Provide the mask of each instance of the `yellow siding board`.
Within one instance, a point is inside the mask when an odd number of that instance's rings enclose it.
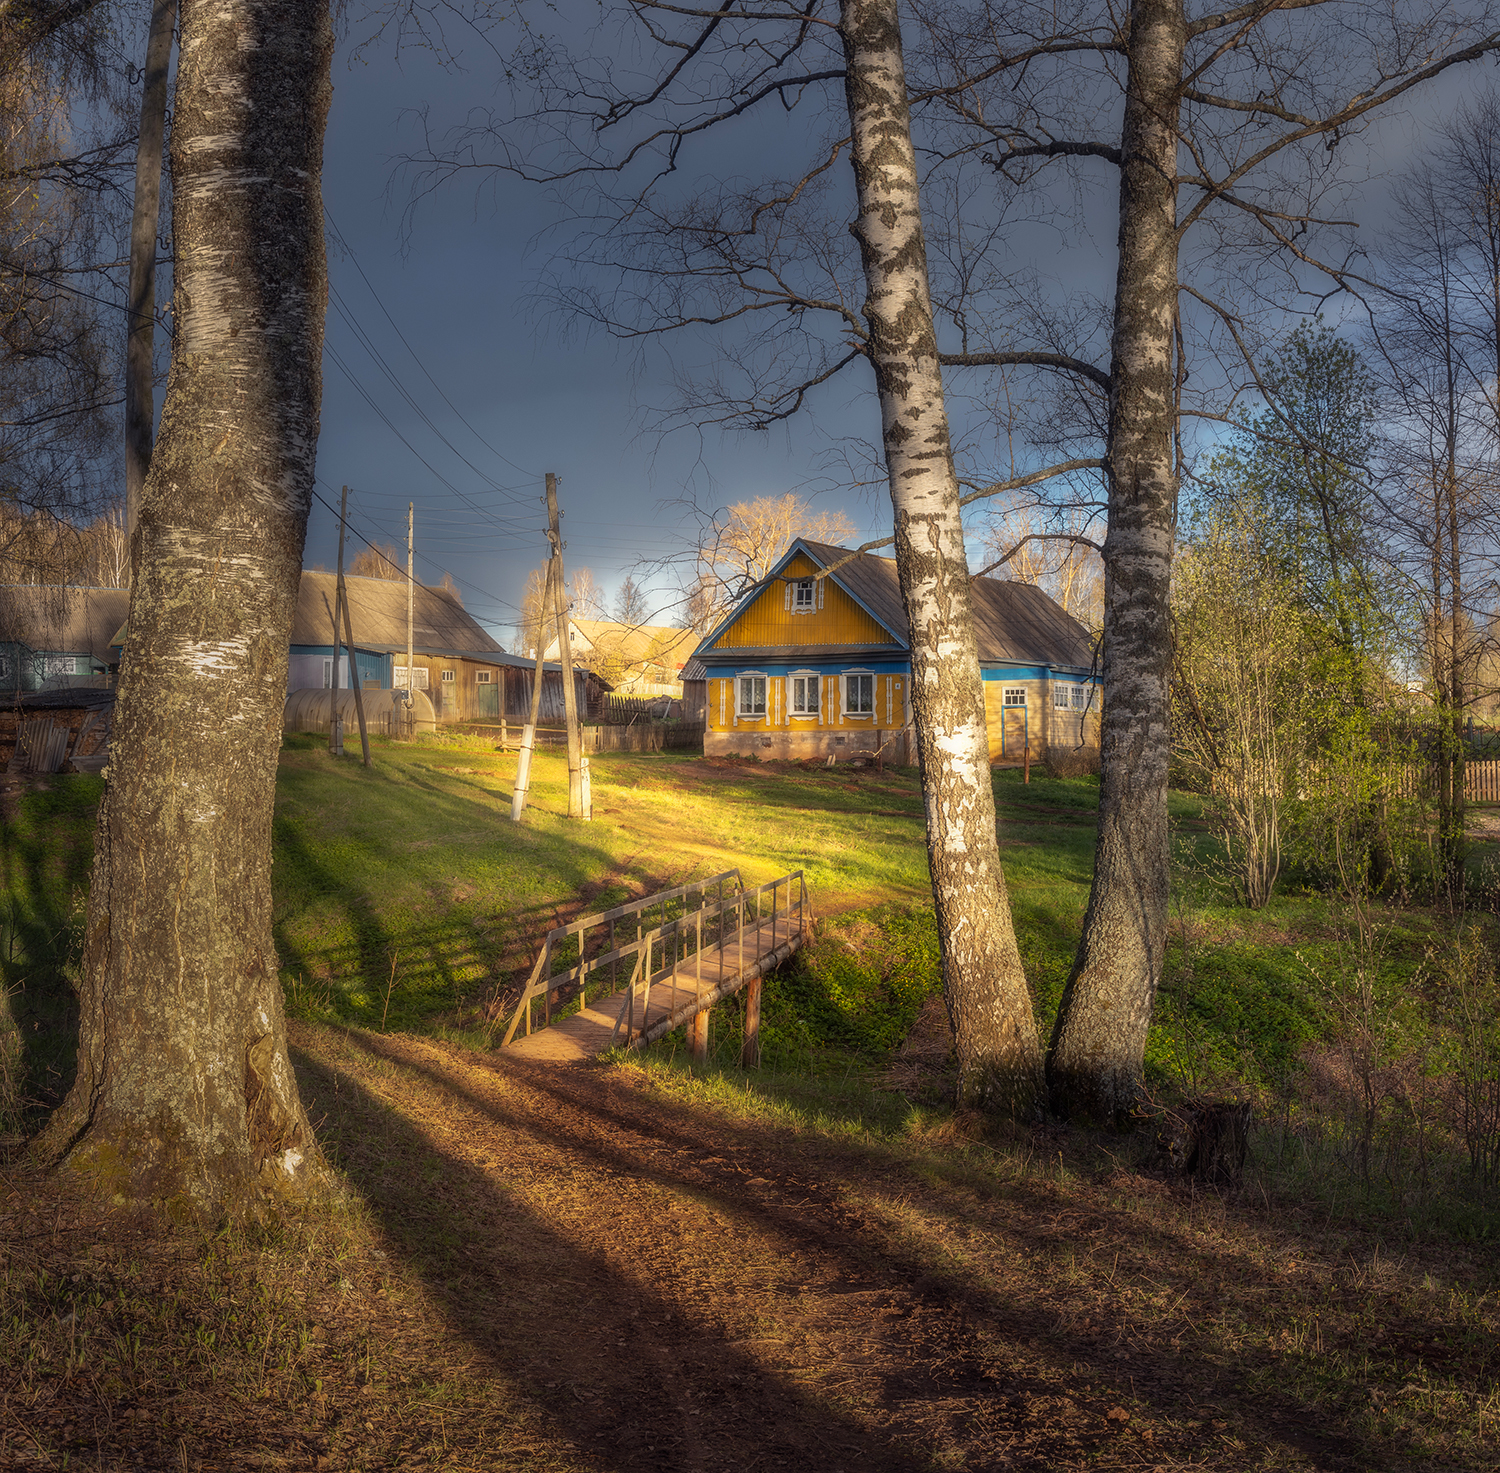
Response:
[[[830,579],[823,582],[823,607],[809,613],[792,613],[786,606],[785,584],[779,581],[769,586],[716,642],[716,649],[832,645],[854,646],[890,643],[891,635]],[[799,554],[784,571],[788,577],[810,576],[817,570],[810,560]]]

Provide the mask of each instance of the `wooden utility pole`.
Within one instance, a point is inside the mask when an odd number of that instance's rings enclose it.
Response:
[[[414,702],[415,679],[414,674],[414,639],[413,635],[414,613],[414,503],[409,502],[408,515],[408,548],[407,567],[408,589],[407,646],[407,710],[412,734],[414,734],[415,707]]]
[[[169,65],[177,13],[177,0],[155,0],[146,51],[135,173],[135,191],[130,241],[125,389],[125,532],[133,587],[135,570],[135,537],[143,488],[151,457],[154,437],[154,390],[153,379],[156,257]]]
[[[360,731],[363,763],[367,767],[372,766],[367,728],[349,610],[349,602],[344,576],[344,548],[347,501],[349,489],[346,485],[342,487],[337,574],[337,598],[342,607],[345,641],[348,650],[350,683],[355,696],[355,703]],[[335,664],[335,690],[337,687],[337,668]]]
[[[511,817],[515,821],[519,821],[525,809],[536,727],[538,720],[544,674],[545,622],[545,616],[538,624],[536,637],[535,668],[529,720],[524,730],[518,754],[518,764],[513,796]],[[544,617],[551,600],[554,559],[549,558],[545,574],[541,608]]]
[[[336,579],[333,615],[333,661],[330,682],[330,752],[338,757],[343,755],[343,723],[337,694],[341,688],[339,667],[343,657],[341,621],[343,602],[343,584],[342,573],[344,534],[344,519],[341,511],[339,531],[338,573]]]
[[[560,533],[560,514],[557,501],[555,474],[548,472],[546,476],[546,495],[549,523],[548,537],[553,549],[552,561],[554,572],[552,591],[556,614],[567,736],[568,772],[568,816],[584,817],[581,759],[581,736],[579,728],[569,629],[569,622],[562,552],[564,546]]]

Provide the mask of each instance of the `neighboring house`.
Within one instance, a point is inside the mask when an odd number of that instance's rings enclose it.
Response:
[[[407,584],[403,581],[346,576],[355,666],[362,689],[404,688],[409,684],[427,693],[439,723],[527,719],[535,663],[507,653],[445,589],[416,585],[413,594],[413,672],[407,672]],[[334,615],[337,575],[304,570],[291,639],[287,690],[349,686],[349,652],[341,652],[335,681]],[[563,721],[561,670],[555,664],[543,676],[542,724]],[[580,670],[575,677],[580,712],[585,711],[591,698],[597,703],[596,683]]]
[[[682,668],[692,654],[699,637],[692,630],[650,625],[635,626],[609,621],[571,618],[569,622],[570,651],[575,665],[587,665],[618,694],[682,696]],[[559,659],[559,646],[555,634],[545,651],[546,659]]]
[[[684,671],[684,703],[690,718],[705,719],[705,754],[850,758],[882,751],[887,760],[914,762],[916,754],[911,719],[908,627],[893,560],[864,554],[853,557],[844,548],[798,539],[764,581],[703,639]],[[1052,749],[1098,748],[1100,696],[1092,643],[1086,629],[1036,586],[979,577],[971,582],[975,631],[984,685],[991,760],[1020,761],[1025,747],[1037,759]],[[813,575],[842,563],[823,579]]]
[[[413,686],[428,693],[438,723],[525,720],[529,714],[534,664],[507,653],[445,590],[416,585],[413,597]],[[407,583],[346,575],[355,669],[362,689],[381,690],[407,687]],[[342,647],[335,681],[334,611],[337,575],[304,570],[291,632],[287,693],[301,689],[349,688],[350,653]],[[544,674],[541,723],[562,724],[564,706],[560,667],[554,664]],[[580,712],[599,702],[601,687],[584,671],[574,676]],[[123,609],[115,619],[117,645],[124,645]]]
[[[119,651],[111,643],[129,608],[128,590],[28,585],[0,585],[0,696],[82,687],[105,688],[118,668]]]

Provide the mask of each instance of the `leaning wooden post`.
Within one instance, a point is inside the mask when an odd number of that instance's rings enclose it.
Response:
[[[342,605],[345,638],[350,666],[350,682],[354,694],[361,739],[363,765],[371,767],[371,760],[367,729],[357,665],[357,656],[353,641],[348,595],[343,570],[344,531],[347,511],[348,488],[346,484],[342,489],[340,516],[340,531],[337,581],[338,597]]]
[[[523,732],[519,751],[511,814],[513,821],[519,822],[526,805],[529,777],[544,678],[545,620],[538,626],[534,682],[528,723]],[[551,594],[555,560],[549,559],[545,576],[542,608],[546,610]]]
[[[581,735],[579,727],[574,673],[572,664],[568,601],[564,584],[562,557],[563,544],[560,534],[560,513],[557,502],[555,473],[546,473],[546,495],[549,518],[549,536],[552,542],[556,574],[552,590],[554,601],[567,733],[568,783],[568,817],[583,817],[583,806],[581,756]]]
[[[745,991],[745,1014],[741,1064],[744,1069],[758,1068],[760,1064],[760,1048],[759,1035],[762,985],[762,978],[758,973],[748,984]]]
[[[691,1061],[696,1065],[706,1064],[708,1057],[709,1023],[710,1008],[701,1008],[693,1017],[691,1027]]]
[[[353,642],[348,595],[346,590],[343,599],[343,612],[346,642],[349,652],[352,687],[354,691],[356,710],[360,732],[363,765],[368,767],[372,765],[366,719],[357,667],[357,658]]]

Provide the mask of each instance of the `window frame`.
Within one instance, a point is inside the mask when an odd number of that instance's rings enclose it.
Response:
[[[1029,706],[1027,686],[1022,685],[1002,686],[1002,708],[1007,710],[1014,709],[1025,709]],[[1012,699],[1018,695],[1019,699]]]
[[[490,684],[494,683],[493,676],[493,671],[486,669],[478,669],[475,674],[476,684]]]
[[[840,679],[842,715],[845,719],[862,721],[869,719],[873,724],[876,714],[876,674],[872,670],[859,668],[841,672]],[[851,682],[869,680],[869,708],[864,710],[854,710],[851,700]]]
[[[1076,692],[1079,688],[1075,682],[1053,681],[1053,710],[1068,711],[1074,709],[1073,702],[1077,699]]]
[[[810,613],[815,611],[817,606],[816,587],[816,580],[811,578],[794,579],[792,586],[792,613]]]
[[[738,672],[734,675],[735,709],[736,719],[755,720],[766,720],[769,708],[769,679],[765,672],[751,670]],[[760,709],[747,708],[745,704],[745,684],[754,681],[760,681]]]
[[[452,669],[443,669],[440,673],[440,684],[456,683],[456,671]]]
[[[812,670],[793,670],[788,673],[788,714],[791,720],[817,721],[821,717],[822,677],[820,672]],[[813,700],[812,708],[796,706],[796,687],[799,682],[804,683],[804,693],[810,690]]]

